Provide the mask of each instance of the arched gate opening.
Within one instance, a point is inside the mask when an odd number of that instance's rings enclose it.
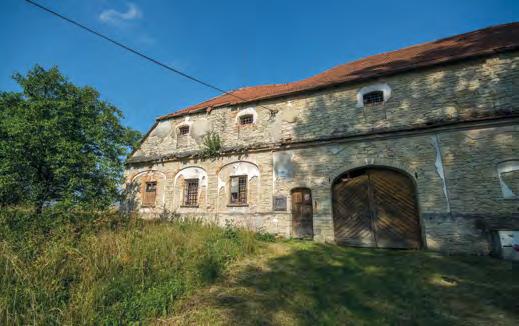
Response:
[[[388,248],[403,248],[416,249],[421,247],[421,234],[414,182],[408,175],[393,169],[374,167],[369,167],[350,171],[338,177],[334,182],[332,188],[333,215],[335,240],[339,244],[353,246]]]

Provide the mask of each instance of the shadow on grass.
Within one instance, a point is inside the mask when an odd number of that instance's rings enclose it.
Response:
[[[290,241],[291,250],[286,254],[271,258],[262,263],[248,265],[234,277],[230,284],[211,294],[209,304],[214,309],[225,312],[226,324],[295,324],[299,325],[336,324],[485,324],[505,325],[512,324],[519,319],[519,283],[513,272],[519,266],[487,257],[463,257],[447,256],[421,251],[403,251],[351,248]]]

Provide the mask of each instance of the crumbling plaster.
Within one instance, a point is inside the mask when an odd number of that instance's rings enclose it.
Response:
[[[518,194],[514,193],[511,187],[505,180],[503,176],[516,171],[516,178],[519,178],[519,174],[517,174],[519,171],[519,160],[511,160],[499,163],[497,167],[499,180],[503,196],[503,198],[508,199],[513,199],[518,198]],[[516,183],[519,184],[519,180],[516,180]]]
[[[311,190],[314,203],[314,232],[316,241],[334,241],[331,188],[334,178],[351,169],[368,166],[386,166],[404,171],[415,180],[421,221],[427,247],[436,250],[485,253],[488,249],[487,234],[490,229],[519,226],[517,215],[518,205],[516,200],[501,200],[510,196],[517,181],[516,165],[502,162],[518,161],[519,155],[518,141],[513,140],[519,129],[511,116],[519,114],[519,93],[516,86],[519,76],[517,52],[483,59],[407,73],[372,81],[262,102],[260,106],[279,111],[273,120],[267,109],[257,109],[254,125],[240,127],[237,121],[240,113],[246,110],[235,106],[224,106],[209,111],[159,122],[158,135],[169,134],[160,124],[166,122],[176,128],[178,123],[190,120],[193,132],[200,128],[202,135],[209,130],[219,133],[226,148],[235,149],[250,146],[251,150],[237,154],[232,153],[208,160],[185,157],[152,165],[167,174],[168,196],[180,185],[173,185],[172,179],[181,168],[188,166],[204,169],[207,173],[207,207],[185,208],[184,213],[215,220],[222,225],[228,220],[240,225],[288,236],[291,228],[290,190],[303,186]],[[255,192],[248,207],[228,207],[227,181],[231,175],[247,174]],[[390,95],[384,105],[366,109],[357,108],[359,91],[378,83],[391,84]],[[200,148],[196,141],[179,150],[174,143],[156,141],[161,137],[154,136],[144,141],[138,155],[193,152]],[[287,211],[272,211],[272,196],[287,196]],[[487,118],[509,119],[510,124],[485,122]],[[398,134],[403,128],[414,130],[409,134]],[[260,149],[275,142],[276,148]],[[331,136],[338,140],[321,141]],[[172,197],[166,197],[167,207]]]

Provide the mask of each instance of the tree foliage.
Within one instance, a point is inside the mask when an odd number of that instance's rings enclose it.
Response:
[[[13,79],[21,86],[22,92],[0,92],[0,206],[26,204],[32,205],[39,211],[47,205],[84,206],[106,207],[117,199],[124,169],[124,159],[128,152],[140,137],[139,132],[121,125],[122,113],[116,107],[100,99],[97,91],[91,87],[78,87],[67,80],[56,67],[47,70],[36,65],[27,75],[14,74]]]

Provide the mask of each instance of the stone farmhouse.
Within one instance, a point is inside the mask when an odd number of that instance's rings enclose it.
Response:
[[[229,223],[280,235],[355,246],[399,248],[424,248],[443,251],[488,254],[491,248],[491,236],[495,230],[519,230],[519,22],[484,29],[369,57],[341,65],[309,78],[297,82],[241,88],[193,106],[159,117],[140,145],[127,160],[126,176],[129,189],[134,189],[135,196],[129,205],[150,218],[168,212],[196,217],[224,225]],[[204,141],[210,135],[216,155],[207,158]]]

